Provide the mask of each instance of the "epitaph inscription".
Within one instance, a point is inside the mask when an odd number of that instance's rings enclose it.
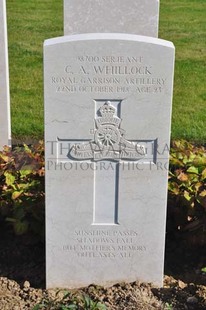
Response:
[[[73,237],[75,244],[71,245],[72,244],[63,245],[63,251],[67,251],[74,254],[76,257],[96,259],[109,259],[114,258],[122,259],[132,257],[134,252],[138,252],[140,253],[146,251],[146,246],[139,243],[139,235],[137,231],[131,231],[127,230],[125,231],[105,230],[89,231],[75,230]]]

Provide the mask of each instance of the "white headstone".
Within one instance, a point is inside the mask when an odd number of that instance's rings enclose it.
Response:
[[[154,37],[158,37],[159,11],[159,0],[132,0],[128,1],[124,0],[64,0],[64,34],[66,35],[84,33],[102,33],[100,32],[109,33],[129,33]]]
[[[139,280],[162,285],[163,276],[168,168],[168,147],[170,143],[170,126],[173,82],[174,48],[173,43],[153,38],[122,34],[86,34],[70,36],[47,40],[44,47],[45,108],[46,176],[46,243],[47,287],[79,287],[91,284],[109,285],[118,282]]]
[[[8,60],[8,54],[7,33],[6,10],[6,5],[5,0],[0,0],[0,47],[1,45],[0,52],[0,150],[5,145],[11,145],[11,135],[10,114],[10,104],[9,83]]]

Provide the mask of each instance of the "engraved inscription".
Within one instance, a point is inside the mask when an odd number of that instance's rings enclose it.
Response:
[[[83,62],[96,63],[94,62],[112,63],[122,63],[126,62],[133,63],[142,63],[143,61],[143,57],[141,56],[123,57],[125,56],[100,56],[90,55],[87,55],[83,56],[77,56],[76,60]]]
[[[160,94],[165,90],[167,78],[157,76],[152,66],[141,56],[132,55],[127,57],[122,55],[116,56],[106,55],[102,56],[90,55],[80,55],[71,60],[71,64],[66,64],[62,70],[62,75],[56,76],[55,75],[51,77],[51,84],[55,87],[55,91],[60,93],[65,92],[73,93],[77,92],[100,93],[134,93],[138,94],[145,93]]]
[[[122,259],[131,257],[137,252],[141,253],[146,251],[146,246],[139,244],[138,235],[136,231],[129,230],[125,231],[107,230],[100,230],[88,231],[78,230],[74,232],[73,241],[74,239],[75,244],[71,245],[63,245],[63,251],[67,251],[73,253],[78,257],[85,258],[118,258]]]

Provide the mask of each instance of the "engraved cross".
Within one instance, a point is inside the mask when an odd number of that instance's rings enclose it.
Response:
[[[84,142],[80,140],[81,143],[74,143],[71,147],[67,155],[70,160],[75,161],[90,161],[95,165],[94,174],[94,185],[93,208],[93,225],[114,225],[118,224],[118,208],[119,186],[119,164],[124,161],[128,162],[132,161],[136,161],[145,157],[146,153],[144,145],[134,140],[130,141],[125,139],[125,132],[121,127],[121,100],[110,100],[112,101],[95,100],[95,114],[96,116],[94,120],[95,125],[93,130],[94,138],[91,140]],[[58,141],[63,141],[63,139],[58,139]]]

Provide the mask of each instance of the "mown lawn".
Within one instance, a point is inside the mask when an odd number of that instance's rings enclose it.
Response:
[[[169,40],[173,41],[176,47],[176,56],[175,77],[174,92],[172,125],[172,138],[186,138],[184,139],[205,143],[206,141],[206,60],[206,0],[161,0],[160,21],[160,37]]]
[[[44,125],[43,122],[43,56],[42,56],[44,40],[52,37],[61,36],[63,33],[63,13],[62,0],[34,0],[30,1],[26,0],[7,0],[7,11],[9,43],[10,75],[11,104],[12,118],[12,136],[19,139],[23,137],[28,137],[39,139],[43,138]]]
[[[43,139],[43,96],[42,49],[43,41],[48,38],[59,36],[63,35],[63,0],[34,0],[30,1],[26,0],[7,0],[8,29],[9,37],[10,77],[12,117],[12,131],[13,137],[20,139],[27,137],[38,139]],[[205,143],[206,139],[206,91],[205,87],[206,81],[205,75],[206,59],[206,25],[205,21],[206,11],[206,0],[161,0],[159,37],[164,39],[173,41],[176,47],[176,60],[172,126],[172,138],[184,138],[191,141],[195,141]]]

